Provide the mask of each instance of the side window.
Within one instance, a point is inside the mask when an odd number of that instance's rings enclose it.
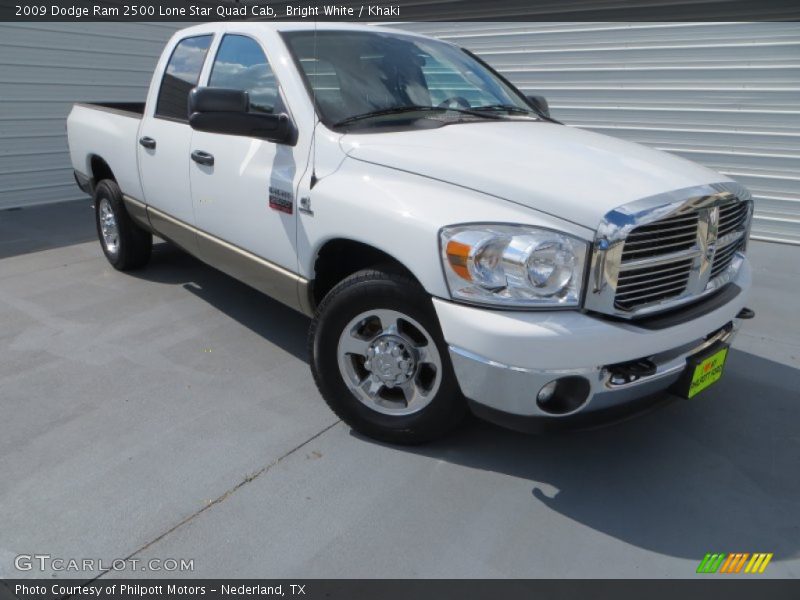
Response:
[[[259,44],[249,37],[229,34],[224,36],[214,61],[208,85],[213,87],[242,90],[249,92],[251,112],[273,113],[281,110],[277,82],[264,53]]]
[[[197,85],[204,61],[213,36],[208,34],[184,39],[176,46],[170,58],[160,86],[156,107],[155,116],[188,121],[188,93]]]

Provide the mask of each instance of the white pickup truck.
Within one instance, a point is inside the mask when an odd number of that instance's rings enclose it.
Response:
[[[511,427],[529,430],[551,423],[584,424],[637,411],[665,397],[693,397],[721,377],[729,345],[741,320],[754,314],[744,306],[752,274],[745,252],[753,207],[748,190],[714,171],[659,151],[563,125],[550,117],[544,98],[528,97],[469,51],[441,41],[384,28],[337,24],[212,23],[178,31],[164,48],[144,104],[76,104],[68,118],[68,137],[76,181],[94,199],[98,233],[106,258],[120,271],[147,264],[154,234],[313,318],[308,342],[311,370],[324,400],[354,430],[389,442],[416,443],[436,438],[457,425],[468,412]]]

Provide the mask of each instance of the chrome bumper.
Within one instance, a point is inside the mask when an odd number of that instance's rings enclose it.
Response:
[[[740,320],[734,319],[724,327],[680,347],[642,358],[647,359],[655,365],[655,372],[627,383],[613,384],[611,377],[613,365],[605,365],[590,369],[539,370],[516,367],[503,364],[451,345],[449,349],[455,372],[463,393],[471,401],[483,407],[510,415],[556,420],[609,409],[613,409],[665,390],[678,380],[686,366],[688,358],[718,343],[730,344],[738,331]],[[560,414],[547,413],[539,407],[536,400],[539,390],[546,384],[554,380],[570,376],[582,377],[589,382],[589,391],[585,401],[575,410]]]

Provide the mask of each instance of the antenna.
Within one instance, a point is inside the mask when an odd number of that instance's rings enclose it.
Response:
[[[310,189],[313,189],[318,181],[315,170],[316,164],[316,148],[317,144],[316,129],[319,119],[317,113],[316,90],[318,83],[318,66],[317,35],[317,29],[318,19],[315,14],[314,21],[313,54],[314,62],[314,83],[312,86],[312,105],[313,114],[312,141],[312,171],[310,179]]]

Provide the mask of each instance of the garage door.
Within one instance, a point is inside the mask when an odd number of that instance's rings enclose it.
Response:
[[[35,23],[17,24],[1,23],[0,28],[0,209],[80,198],[81,194],[73,182],[65,134],[65,120],[73,101],[144,101],[151,75],[165,42],[179,26],[159,23]]]

